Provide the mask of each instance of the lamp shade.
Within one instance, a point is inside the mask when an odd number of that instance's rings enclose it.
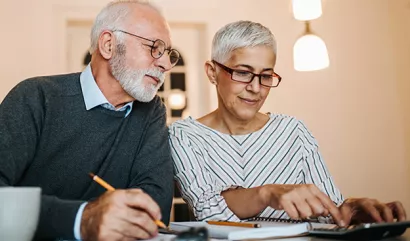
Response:
[[[322,14],[322,5],[321,0],[292,0],[292,6],[293,12],[295,19],[303,21],[307,21],[315,19],[321,16]]]
[[[308,34],[299,38],[296,42],[294,46],[293,53],[294,65],[294,69],[298,71],[311,71],[323,69],[329,67],[329,58],[327,48],[325,42],[319,37],[313,34]]]

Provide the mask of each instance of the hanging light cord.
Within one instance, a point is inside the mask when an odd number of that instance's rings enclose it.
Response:
[[[310,21],[305,21],[305,34],[312,34],[310,26]]]

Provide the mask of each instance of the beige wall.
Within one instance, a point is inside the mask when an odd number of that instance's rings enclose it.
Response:
[[[284,78],[280,88],[274,89],[262,110],[293,115],[305,121],[320,143],[323,156],[338,186],[346,196],[370,196],[384,200],[401,199],[410,211],[410,96],[410,83],[407,69],[410,65],[410,8],[408,0],[324,0],[324,13],[321,18],[313,21],[311,27],[326,41],[330,55],[330,68],[321,71],[302,73],[294,72],[292,65],[292,50],[294,42],[303,30],[303,24],[293,19],[290,9],[290,0],[215,0],[203,1],[181,0],[156,0],[163,8],[170,22],[190,22],[206,24],[206,42],[210,44],[212,36],[219,27],[231,21],[242,19],[248,19],[261,22],[271,28],[278,41],[279,52],[277,70]],[[109,1],[93,0],[86,1],[78,0],[25,0],[21,1],[0,1],[0,20],[2,55],[0,62],[0,101],[13,86],[23,79],[31,76],[65,72],[63,61],[65,39],[63,31],[65,14],[77,18],[92,19],[102,5]],[[211,107],[216,107],[215,92],[211,91]]]
[[[395,77],[398,83],[397,88],[400,105],[399,106],[402,117],[401,121],[404,123],[404,127],[406,152],[407,161],[410,162],[410,73],[409,75],[410,60],[410,1],[401,1],[401,4],[390,4],[388,9],[390,18],[391,34],[393,35],[395,48],[394,49],[395,57],[393,61],[396,68],[395,74],[393,78]],[[406,173],[410,174],[410,166],[409,164]]]

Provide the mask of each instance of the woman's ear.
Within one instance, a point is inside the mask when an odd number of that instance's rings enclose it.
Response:
[[[211,61],[206,61],[204,68],[205,68],[205,72],[208,77],[209,80],[212,84],[217,85],[216,71],[215,64]]]
[[[115,43],[115,39],[112,32],[110,31],[105,31],[101,33],[101,34],[98,41],[98,49],[101,55],[104,59],[111,59],[111,58],[113,55]]]

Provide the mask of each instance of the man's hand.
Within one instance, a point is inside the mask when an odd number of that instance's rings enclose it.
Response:
[[[347,223],[362,223],[385,222],[393,222],[395,218],[398,221],[402,221],[406,220],[406,213],[401,203],[397,201],[388,203],[382,203],[374,199],[364,198],[352,198],[350,199],[346,199],[343,203],[339,208],[343,216],[343,220]]]
[[[261,193],[262,197],[266,204],[274,209],[283,210],[293,219],[300,219],[331,215],[336,223],[340,226],[344,226],[346,224],[340,211],[328,196],[317,188],[315,185],[311,184],[285,185],[273,184],[269,184],[262,187]]]
[[[148,239],[157,235],[158,230],[154,220],[161,220],[161,214],[159,206],[154,202],[152,198],[139,189],[132,189],[128,190],[123,190],[109,191],[94,201],[88,203],[83,212],[81,223],[81,238],[84,240],[109,240],[111,241],[122,240]]]

